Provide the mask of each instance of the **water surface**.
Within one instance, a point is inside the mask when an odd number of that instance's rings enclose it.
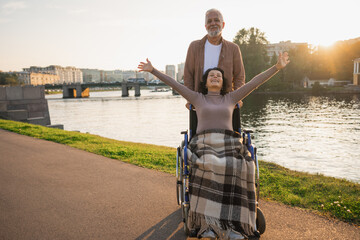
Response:
[[[291,169],[313,173],[320,173],[325,175],[348,179],[353,181],[360,182],[360,106],[359,95],[310,96],[297,94],[293,95],[252,94],[245,99],[242,111],[242,127],[254,130],[254,142],[258,148],[259,159],[274,162]],[[180,132],[188,129],[188,111],[184,108],[186,102],[181,96],[172,96],[171,92],[152,92],[148,90],[141,90],[141,97],[134,97],[134,92],[130,90],[130,98],[121,98],[121,91],[105,92],[91,92],[89,99],[62,99],[60,95],[47,96],[52,124],[64,124],[65,130],[75,130],[83,132],[87,132],[114,139],[175,147],[179,145],[182,139]]]

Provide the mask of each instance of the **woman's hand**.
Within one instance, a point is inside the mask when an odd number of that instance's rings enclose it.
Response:
[[[143,71],[148,72],[152,72],[154,68],[151,63],[148,59],[148,58],[146,59],[147,63],[141,62],[140,63],[138,66],[138,69],[141,69],[138,71],[142,72]]]
[[[289,57],[287,52],[284,52],[283,55],[280,51],[278,58],[278,60],[275,66],[276,66],[277,69],[280,70],[283,68],[290,62]]]

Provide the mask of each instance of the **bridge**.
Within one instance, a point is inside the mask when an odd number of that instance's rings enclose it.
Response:
[[[143,86],[157,86],[161,85],[166,86],[163,84],[153,84],[139,83],[119,82],[115,82],[113,83],[87,83],[79,84],[81,83],[67,84],[49,85],[45,85],[45,89],[62,89],[63,91],[63,98],[84,98],[89,97],[90,89],[91,88],[112,88],[117,87],[122,89],[122,97],[128,97],[129,95],[129,90],[131,89],[135,89],[135,97],[137,97],[141,95],[140,91],[140,87]]]

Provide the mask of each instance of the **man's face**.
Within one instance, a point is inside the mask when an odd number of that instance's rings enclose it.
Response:
[[[205,26],[209,36],[213,37],[221,35],[222,30],[224,26],[224,23],[217,11],[213,11],[209,13],[208,14],[206,18],[206,22]]]

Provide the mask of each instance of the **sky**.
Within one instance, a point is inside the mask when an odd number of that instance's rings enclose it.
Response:
[[[79,68],[92,68],[104,70],[136,70],[139,61],[143,61],[148,57],[159,70],[164,70],[167,64],[176,65],[185,61],[187,49],[191,41],[199,39],[206,35],[205,24],[205,12],[209,9],[218,8],[224,16],[225,26],[222,37],[231,42],[240,29],[254,27],[265,33],[266,38],[272,43],[289,40],[293,42],[305,42],[316,45],[328,46],[337,41],[360,37],[360,31],[358,18],[360,6],[359,0],[244,0],[181,0],[177,1],[165,0],[22,0],[0,0],[0,71],[18,71],[31,66],[47,66],[51,65],[72,66]]]

